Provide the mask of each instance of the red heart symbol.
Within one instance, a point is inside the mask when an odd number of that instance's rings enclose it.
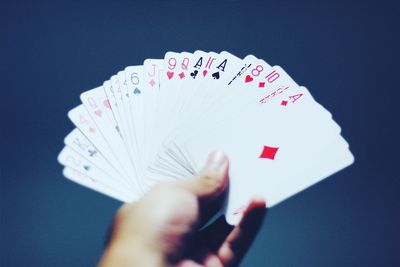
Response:
[[[207,72],[207,70],[204,70],[203,72],[203,76],[206,76]]]
[[[245,79],[245,83],[253,81],[253,78],[249,75],[247,75]]]
[[[173,77],[174,73],[175,72],[172,72],[168,71],[167,74],[168,78],[171,79]]]
[[[108,99],[106,99],[105,101],[104,99],[103,105],[107,108],[111,109],[110,103]]]

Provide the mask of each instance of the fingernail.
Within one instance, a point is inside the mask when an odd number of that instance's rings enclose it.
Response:
[[[227,156],[222,152],[220,151],[215,151],[211,153],[210,152],[205,168],[206,169],[210,171],[215,172],[219,174],[221,174],[225,173],[226,169],[226,166],[228,162]]]

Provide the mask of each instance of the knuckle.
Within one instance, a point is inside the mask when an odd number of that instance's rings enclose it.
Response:
[[[218,191],[223,190],[224,186],[224,180],[219,177],[214,173],[209,171],[202,174],[201,179],[204,186],[208,189],[214,191]]]
[[[129,203],[121,206],[117,211],[115,217],[115,223],[117,223],[126,218],[132,213],[135,208],[136,204],[130,203]]]
[[[125,204],[121,206],[117,211],[115,216],[115,220],[118,221],[126,216],[127,210],[128,209],[127,204]]]

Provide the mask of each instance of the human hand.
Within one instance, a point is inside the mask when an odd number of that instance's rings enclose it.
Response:
[[[208,220],[213,213],[220,209],[228,187],[228,172],[229,162],[226,156],[220,152],[215,152],[210,154],[205,167],[199,174],[192,178],[176,182],[162,183],[154,187],[138,202],[122,205],[115,218],[111,240],[99,264],[103,267],[114,266],[121,266],[159,267],[166,266],[189,267],[214,267],[237,266],[252,242],[261,225],[266,212],[264,200],[256,198],[251,201],[244,213],[241,222],[234,228],[228,225],[223,217],[199,232],[198,227]]]

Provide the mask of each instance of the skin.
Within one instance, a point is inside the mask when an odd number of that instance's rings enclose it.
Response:
[[[229,181],[228,175],[229,163],[228,159],[222,152],[213,152],[209,156],[206,164],[202,171],[194,177],[177,182],[159,184],[152,189],[138,202],[122,205],[115,217],[111,239],[99,264],[100,267],[119,266],[161,267],[165,266],[188,267],[214,267],[237,266],[250,246],[261,225],[266,212],[266,202],[261,198],[254,198],[249,204],[243,214],[241,222],[234,228],[228,225],[222,217],[203,230],[199,231],[199,227],[205,223],[221,206],[225,197]]]

